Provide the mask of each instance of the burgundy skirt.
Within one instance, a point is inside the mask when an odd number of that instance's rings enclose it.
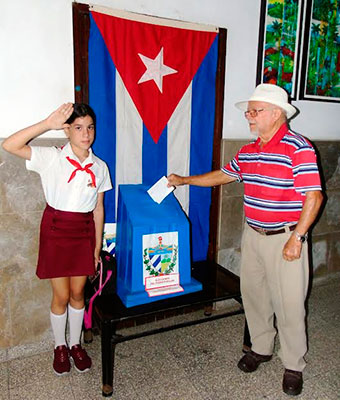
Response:
[[[84,213],[78,212],[69,212],[57,210],[47,205],[44,211],[40,227],[40,240],[38,262],[36,274],[40,279],[44,279],[61,277],[94,275],[95,227],[93,217],[93,212]]]

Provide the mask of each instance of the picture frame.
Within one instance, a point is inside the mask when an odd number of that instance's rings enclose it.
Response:
[[[299,68],[301,36],[301,29],[303,17],[304,0],[261,0],[260,23],[259,35],[258,56],[256,83],[272,83],[284,88],[288,93],[292,100],[296,100],[297,96],[298,74]]]
[[[340,4],[331,0],[311,0],[307,2],[305,16],[305,29],[301,68],[301,79],[299,99],[304,100],[309,100],[335,102],[340,102]]]

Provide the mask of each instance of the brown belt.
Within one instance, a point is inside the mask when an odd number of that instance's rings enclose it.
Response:
[[[266,230],[262,228],[259,228],[249,225],[254,230],[262,235],[266,235],[266,236],[279,234],[284,233],[286,232],[285,228],[280,229],[276,230]],[[290,230],[288,231],[294,231],[297,225],[298,224],[294,224],[286,227]]]

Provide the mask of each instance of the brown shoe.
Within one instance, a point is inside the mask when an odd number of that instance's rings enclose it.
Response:
[[[286,394],[290,395],[295,396],[300,394],[302,390],[303,384],[302,372],[286,369],[285,370],[283,378],[283,385],[282,383],[283,390]]]
[[[243,356],[237,364],[238,368],[247,373],[254,372],[258,367],[261,363],[269,361],[272,357],[272,355],[261,355],[256,353],[252,351],[249,351],[248,353]]]

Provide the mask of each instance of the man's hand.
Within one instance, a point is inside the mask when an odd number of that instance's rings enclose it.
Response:
[[[288,261],[292,261],[300,258],[302,247],[302,242],[298,240],[298,238],[293,234],[292,234],[289,239],[286,243],[283,249],[283,258]]]
[[[175,174],[171,174],[167,177],[168,181],[168,187],[175,186],[179,186],[184,184],[183,179],[184,178],[180,176]]]
[[[304,232],[308,232],[311,225],[314,221],[318,213],[323,200],[323,197],[321,191],[306,191],[306,198],[302,210],[298,223],[296,227],[296,232],[300,232],[301,235]],[[296,259],[300,258],[302,246],[302,242],[298,240],[297,236],[293,233],[289,239],[286,243],[283,249],[283,258],[288,261],[292,261]]]

